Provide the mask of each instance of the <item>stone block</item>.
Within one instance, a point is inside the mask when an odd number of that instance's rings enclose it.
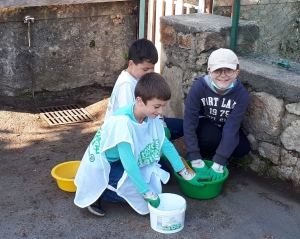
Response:
[[[278,135],[279,137],[282,127],[281,123],[281,119],[284,113],[283,99],[278,99],[271,95],[264,92],[251,92],[250,96],[251,96],[250,102],[244,118],[243,124],[247,132],[249,132],[255,135],[256,139],[270,142],[279,143]]]
[[[251,150],[256,151],[258,148],[259,147],[258,142],[253,134],[248,134],[247,137],[250,143]]]
[[[276,165],[280,164],[280,147],[278,147],[272,144],[265,142],[260,142],[259,144],[258,151],[261,156],[270,160],[271,161]]]
[[[286,149],[281,149],[281,159],[282,165],[289,166],[295,166],[297,162],[298,158],[293,156],[290,152],[291,151],[284,150]]]
[[[266,163],[262,160],[260,160],[260,158],[251,152],[249,152],[250,157],[251,155],[252,161],[250,165],[249,165],[252,170],[257,172],[261,171],[264,167]]]
[[[178,43],[179,47],[187,49],[192,49],[192,41],[191,36],[190,34],[186,35],[182,34],[183,33],[178,33]]]
[[[300,140],[299,142],[300,134],[300,120],[295,120],[297,121],[293,121],[290,126],[285,129],[280,136],[281,141],[285,148],[289,150],[294,150],[300,153]]]
[[[279,99],[283,99],[291,103],[295,103],[299,102],[299,93],[300,85],[299,76],[299,72],[295,72],[287,70],[270,63],[254,58],[243,56],[239,56],[240,68],[241,71],[239,75],[239,79],[241,79],[243,83],[249,85],[257,92],[265,92],[270,94]]]
[[[294,114],[300,116],[300,104],[298,101],[297,103],[287,104],[285,107],[288,112],[292,114]]]
[[[283,128],[284,129],[291,125],[292,122],[296,120],[300,120],[300,116],[292,114],[286,112],[286,113],[282,119],[281,121]]]
[[[296,167],[299,171],[300,169],[300,159],[298,157],[296,164]]]
[[[220,33],[210,32],[206,32],[198,34],[197,33],[196,40],[196,52],[199,54],[203,52],[206,52],[210,50],[217,49],[223,47],[227,46],[226,45],[225,37],[219,34]]]
[[[291,176],[292,182],[293,180],[294,185],[298,185],[299,187],[300,183],[300,170],[294,170],[292,175]]]
[[[207,53],[201,53],[199,56],[198,60],[196,62],[197,65],[201,66],[207,64],[207,60],[209,56],[209,54]]]
[[[287,180],[285,179],[290,180],[291,180],[293,176],[294,170],[294,168],[293,167],[281,166],[275,166],[271,168],[276,172],[276,176],[277,176],[282,179]]]
[[[168,25],[162,24],[161,22],[160,26],[161,42],[162,44],[171,45],[171,46],[175,45],[176,41],[176,33],[173,27]]]

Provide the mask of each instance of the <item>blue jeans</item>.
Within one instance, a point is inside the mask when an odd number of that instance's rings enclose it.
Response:
[[[111,169],[109,176],[109,182],[108,184],[115,188],[117,188],[118,181],[119,181],[123,174],[124,170],[124,168],[120,160],[117,161],[112,163],[110,163]],[[121,197],[115,192],[109,189],[105,189],[103,193],[100,198],[106,201],[117,202],[126,202],[126,200]]]
[[[167,126],[170,131],[171,135],[170,141],[175,140],[183,136],[183,120],[178,118],[164,118],[164,120]]]

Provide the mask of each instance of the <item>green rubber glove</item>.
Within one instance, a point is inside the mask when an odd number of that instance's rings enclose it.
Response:
[[[179,173],[183,178],[185,180],[190,184],[196,186],[203,187],[204,185],[204,184],[198,181],[200,179],[197,174],[187,171],[185,167],[184,169],[179,172]],[[207,176],[210,178],[210,177],[208,174]]]
[[[213,181],[218,180],[222,178],[223,178],[224,174],[223,166],[216,163],[214,163],[209,170],[208,173],[211,177],[212,182]]]
[[[147,191],[146,193],[142,194],[143,197],[145,201],[149,202],[151,206],[154,206],[152,207],[157,208],[160,204],[160,200],[159,196],[155,193],[151,191]]]
[[[208,172],[209,172],[209,169],[207,173],[202,173],[196,172],[196,174],[197,180],[206,181],[211,181],[212,177],[210,176]]]
[[[197,176],[201,174],[208,174],[209,169],[208,168],[205,163],[202,159],[198,159],[194,160],[191,160],[191,166],[196,173],[197,173]]]
[[[197,186],[202,187],[205,185],[197,180],[199,180],[199,179],[195,174],[195,177],[190,180],[187,180],[188,183],[194,186]]]

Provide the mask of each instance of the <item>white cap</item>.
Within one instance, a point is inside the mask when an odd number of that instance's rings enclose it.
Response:
[[[220,48],[220,49],[213,51],[209,57],[208,62],[208,68],[211,72],[217,69],[222,68],[229,68],[235,70],[236,70],[237,66],[237,64],[239,64],[238,58],[234,52],[229,49]]]

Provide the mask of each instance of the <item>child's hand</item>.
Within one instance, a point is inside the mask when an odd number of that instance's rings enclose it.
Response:
[[[195,160],[191,160],[191,165],[193,169],[196,173],[202,173],[207,174],[208,172],[208,168],[205,163],[202,159],[197,159]]]
[[[190,172],[185,169],[185,170],[180,171],[179,173],[183,178],[184,179],[189,183],[192,185],[202,187],[205,185],[197,180],[201,179],[210,179],[210,176],[208,175],[203,174],[199,175],[198,173],[196,174],[192,172]]]
[[[147,191],[146,193],[142,194],[143,197],[145,201],[149,202],[151,206],[155,207],[156,208],[158,207],[160,203],[160,199],[158,195],[155,193],[151,191]]]
[[[222,178],[224,174],[223,166],[216,163],[214,163],[209,170],[208,173],[211,176],[212,180],[213,181],[218,180]]]

